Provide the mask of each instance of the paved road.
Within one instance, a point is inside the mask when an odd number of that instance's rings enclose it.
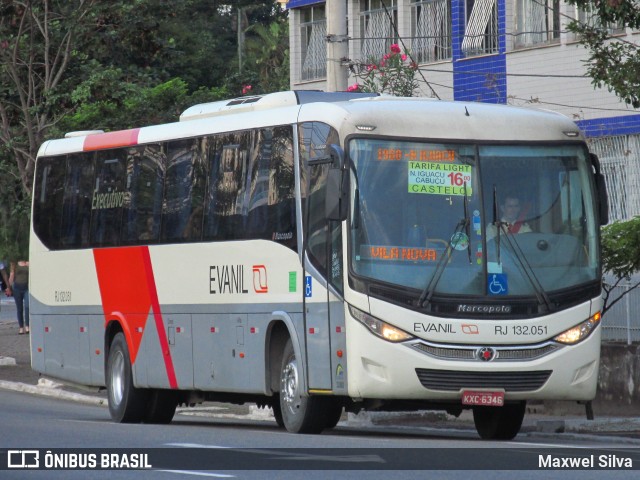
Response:
[[[249,480],[336,478],[343,480],[378,479],[415,480],[429,478],[457,480],[481,477],[504,480],[516,478],[524,480],[570,479],[574,480],[625,479],[636,478],[640,467],[640,449],[632,448],[621,439],[597,437],[550,441],[545,438],[518,437],[514,442],[480,440],[474,432],[413,428],[368,428],[339,424],[338,428],[319,435],[296,435],[285,432],[272,421],[206,417],[178,414],[171,425],[113,424],[105,408],[58,401],[0,390],[0,423],[11,435],[0,436],[0,478],[32,479],[35,472],[43,475],[34,478],[69,479],[72,471],[28,471],[1,472],[4,449],[25,449],[34,459],[36,450],[41,460],[51,454],[61,459],[62,448],[74,453],[93,454],[99,457],[115,448],[125,448],[131,453],[149,453],[149,465],[164,471],[143,478],[173,479],[228,475]],[[620,464],[597,472],[596,465],[577,472],[574,468],[551,471],[539,467],[540,456],[558,458],[610,455],[631,460],[635,472]],[[117,478],[118,472],[85,472],[83,478]],[[129,478],[139,478],[136,470]]]
[[[54,384],[55,388],[51,388],[51,383],[32,370],[30,364],[29,335],[19,335],[13,299],[3,297],[0,301],[0,388],[48,396],[61,397],[81,402],[105,405],[106,397],[104,392],[94,393]],[[571,415],[549,415],[544,413],[544,405],[532,406],[525,418],[521,433],[533,436],[540,435],[563,436],[566,440],[571,436],[593,435],[626,438],[629,443],[640,445],[640,417],[609,417],[603,414],[590,423],[583,416]],[[459,419],[437,412],[371,414],[366,411],[358,415],[345,415],[342,419],[353,425],[360,424],[364,427],[382,427],[394,425],[413,427],[475,430],[470,412],[465,410]],[[241,416],[251,419],[264,415],[263,411],[249,406],[236,406],[208,403],[201,408],[191,409],[194,413],[204,416],[214,415]]]

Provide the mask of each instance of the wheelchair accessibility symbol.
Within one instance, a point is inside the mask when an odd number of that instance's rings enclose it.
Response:
[[[489,294],[494,295],[504,295],[508,294],[508,283],[506,274],[490,274],[488,280],[488,288]]]

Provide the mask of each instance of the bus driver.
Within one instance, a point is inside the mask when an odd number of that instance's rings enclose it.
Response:
[[[500,222],[508,233],[516,234],[521,233],[527,233],[532,232],[531,227],[523,220],[526,214],[526,210],[522,210],[520,201],[514,194],[508,194],[504,199],[500,206],[501,214]],[[494,223],[490,223],[487,227],[487,240],[494,238],[497,234],[497,228]]]

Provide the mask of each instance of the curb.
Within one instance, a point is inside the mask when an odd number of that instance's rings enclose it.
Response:
[[[15,366],[17,365],[15,359],[11,357],[8,357],[0,356],[0,366]]]
[[[61,385],[47,380],[41,380],[38,385],[34,385],[17,382],[13,382],[0,380],[0,388],[2,389],[50,397],[79,402],[99,406],[107,406],[107,400],[103,398],[80,394],[66,391],[61,389]]]

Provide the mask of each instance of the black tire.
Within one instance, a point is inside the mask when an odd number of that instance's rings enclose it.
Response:
[[[283,424],[287,431],[294,433],[320,433],[326,426],[328,421],[327,414],[327,408],[333,398],[303,395],[302,386],[302,374],[290,338],[284,346],[281,370],[279,400]]]
[[[273,396],[271,406],[276,423],[279,428],[284,428],[284,422],[282,416],[282,412],[280,406],[280,401],[279,394]]]
[[[341,419],[343,409],[341,404],[335,401],[334,401],[327,405],[326,412],[326,418],[325,429],[331,429],[335,427]],[[333,399],[326,399],[329,400],[335,400]]]
[[[121,332],[115,335],[110,347],[106,372],[106,381],[109,409],[112,419],[119,423],[138,423],[143,420],[148,401],[148,392],[143,389],[139,389],[134,386],[129,350],[124,336]]]
[[[144,419],[144,423],[161,424],[167,424],[171,422],[175,414],[178,403],[178,392],[171,390],[155,389],[150,391],[147,408]]]
[[[520,430],[523,420],[526,408],[526,402],[522,402],[507,404],[502,407],[487,407],[479,406],[473,407],[474,424],[478,433],[482,439],[491,440],[510,440],[516,437]]]

